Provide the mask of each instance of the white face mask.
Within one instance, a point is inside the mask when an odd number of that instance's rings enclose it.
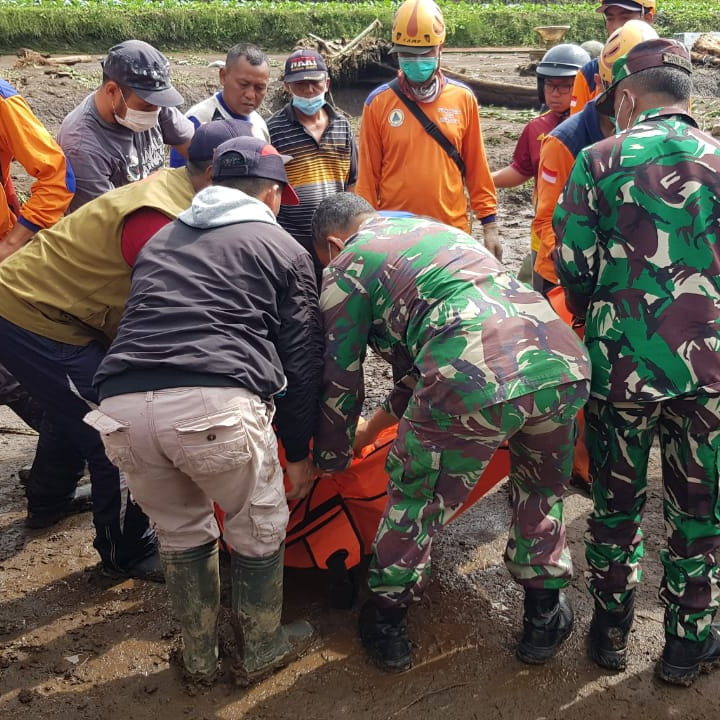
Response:
[[[629,128],[631,124],[630,119],[634,113],[635,109],[635,100],[633,97],[633,103],[628,120],[628,124],[625,128],[621,128],[619,120],[620,112],[626,97],[624,94],[622,97],[616,114],[614,120],[616,132],[619,133],[623,132]]]
[[[153,111],[142,111],[133,109],[128,106],[123,94],[120,92],[126,107],[126,112],[125,117],[121,117],[115,112],[114,117],[117,123],[127,128],[133,132],[141,132],[149,130],[157,125],[159,116],[160,108]]]

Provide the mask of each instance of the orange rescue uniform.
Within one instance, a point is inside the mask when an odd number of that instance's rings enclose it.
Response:
[[[64,213],[73,197],[75,184],[74,175],[60,147],[33,113],[25,101],[10,84],[0,78],[0,239],[18,222],[34,232],[52,226]],[[22,207],[18,209],[10,175],[11,162],[16,159],[36,181],[32,184],[30,197]]]
[[[594,80],[599,71],[599,62],[598,58],[594,58],[590,62],[586,63],[576,75],[573,87],[570,108],[570,115],[578,114],[590,100],[598,96],[602,89],[598,83]]]
[[[543,140],[540,151],[540,158],[535,188],[536,198],[535,216],[532,222],[532,231],[539,239],[539,244],[534,271],[546,280],[554,284],[558,282],[553,263],[553,251],[556,240],[552,224],[552,217],[577,156],[582,149],[604,138],[594,100],[590,101],[579,114],[573,115],[555,128]]]
[[[485,154],[477,101],[471,90],[462,84],[450,79],[436,100],[418,105],[457,148],[466,166],[465,183],[457,166],[444,150],[426,131],[387,84],[381,86],[371,93],[365,103],[359,137],[359,165],[356,192],[379,210],[402,210],[431,217],[468,232],[467,205],[464,188],[467,187],[471,209],[482,222],[494,222],[497,207],[496,192]]]

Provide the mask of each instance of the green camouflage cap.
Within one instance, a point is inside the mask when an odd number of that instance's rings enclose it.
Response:
[[[690,74],[692,73],[692,65],[689,51],[679,42],[671,39],[659,38],[640,43],[634,47],[625,55],[619,58],[613,63],[612,70],[613,83],[596,99],[596,107],[603,115],[613,115],[615,90],[620,82],[631,75],[656,67],[673,67],[678,68]]]

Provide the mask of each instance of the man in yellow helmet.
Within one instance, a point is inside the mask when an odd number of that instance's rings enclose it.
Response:
[[[653,23],[656,11],[656,0],[602,0],[601,4],[596,11],[604,15],[607,33],[610,37],[615,31],[622,27],[630,20],[641,20],[647,23]],[[580,112],[589,100],[597,96],[602,90],[598,82],[598,58],[595,58],[585,65],[577,75],[574,84],[570,111],[571,115]]]
[[[502,252],[496,221],[496,192],[485,155],[476,98],[469,88],[444,76],[440,68],[440,58],[446,35],[443,13],[432,0],[406,0],[396,12],[392,32],[392,52],[397,56],[400,70],[396,79],[375,89],[366,100],[361,123],[358,178],[356,192],[378,210],[401,210],[432,217],[467,232],[468,228],[466,187],[471,209],[482,224],[486,247],[500,260]],[[427,119],[435,126],[431,134]]]
[[[582,149],[614,133],[614,127],[611,119],[596,111],[594,98],[586,104],[583,110],[559,125],[548,134],[542,142],[536,181],[536,212],[532,227],[534,235],[540,239],[533,271],[544,280],[547,285],[557,285],[557,277],[553,263],[553,256],[556,240],[552,224],[552,216],[576,158]],[[640,20],[630,20],[611,34],[597,60],[599,86],[609,86],[612,82],[612,66],[617,59],[625,55],[637,44],[659,37],[652,26]]]

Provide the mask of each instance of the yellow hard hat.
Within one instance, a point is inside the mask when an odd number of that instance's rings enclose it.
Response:
[[[600,77],[606,87],[610,86],[613,81],[612,69],[615,61],[624,56],[634,47],[638,44],[645,41],[658,38],[658,34],[651,25],[639,19],[635,19],[627,22],[621,27],[614,31],[605,44],[598,60]]]
[[[396,12],[392,29],[392,38],[393,46],[390,52],[407,52],[420,54],[426,52],[432,47],[441,45],[446,39],[446,28],[442,12],[436,3],[432,0],[406,0]]]

